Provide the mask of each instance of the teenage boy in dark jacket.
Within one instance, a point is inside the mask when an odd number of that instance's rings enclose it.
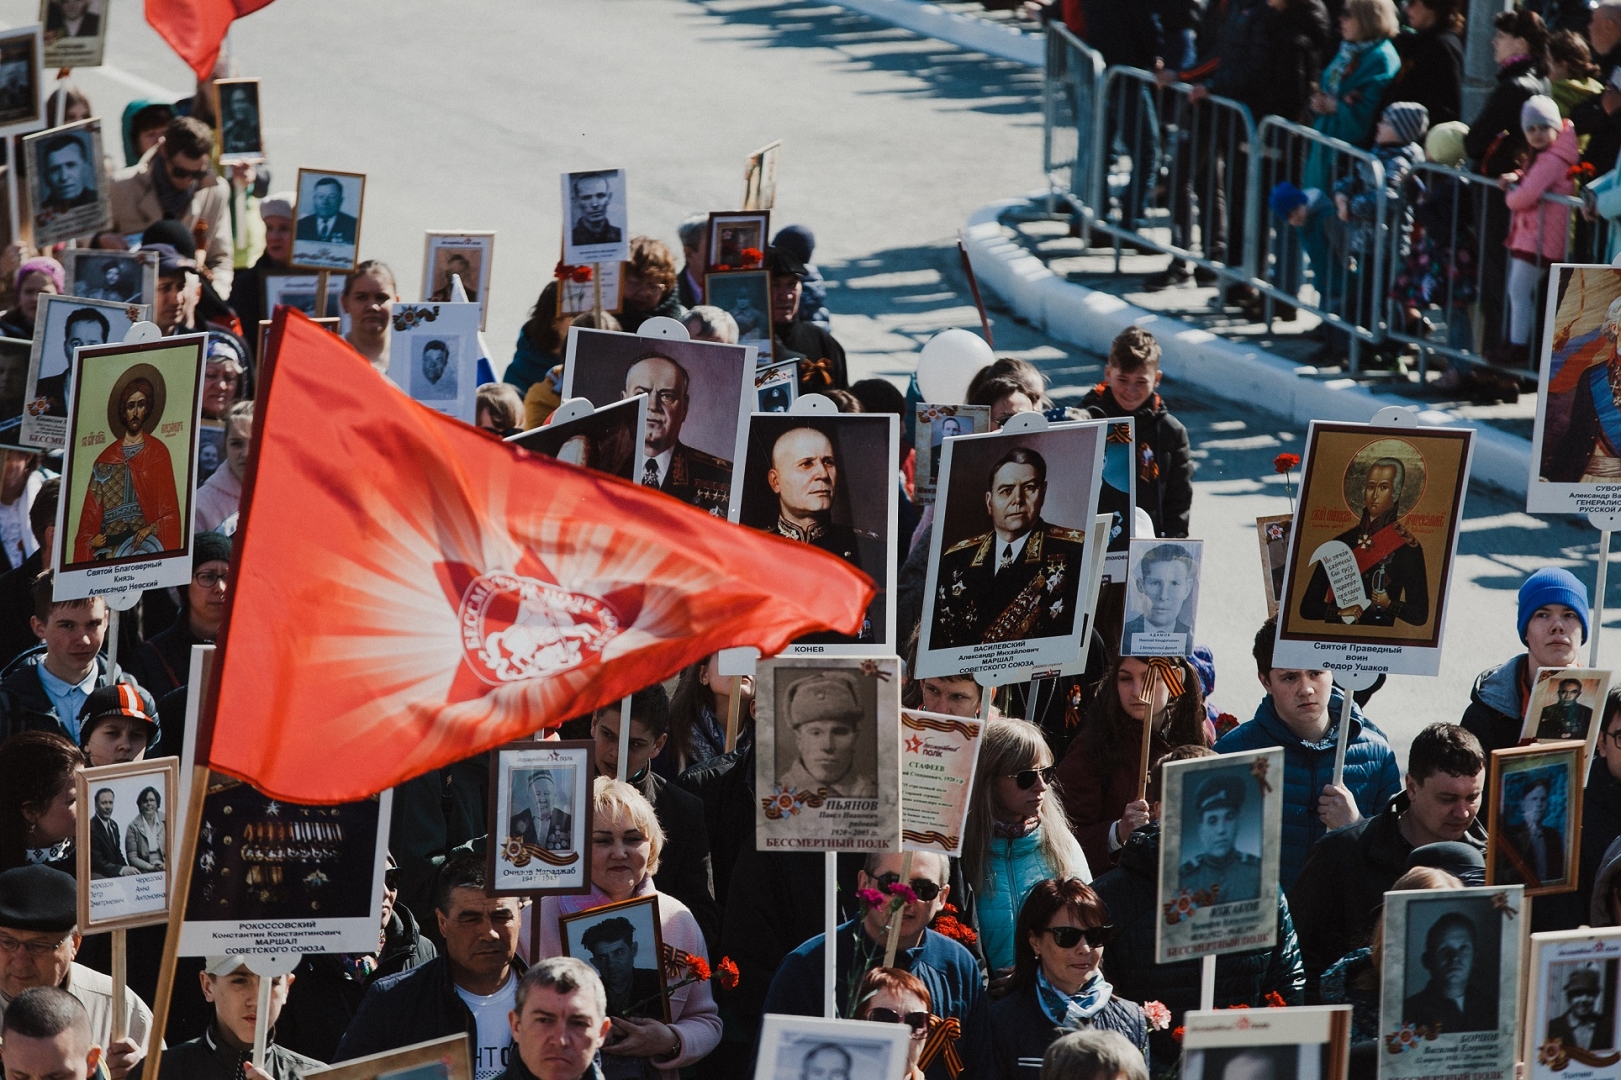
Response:
[[[1160,364],[1161,348],[1151,333],[1135,326],[1123,330],[1112,342],[1102,381],[1083,400],[1083,406],[1096,418],[1134,418],[1136,442],[1134,461],[1137,472],[1137,505],[1149,514],[1158,537],[1183,538],[1189,536],[1189,515],[1192,499],[1192,462],[1187,428],[1167,410],[1157,391],[1161,378]]]
[[[238,955],[208,956],[202,977],[203,995],[213,1007],[214,1019],[201,1036],[167,1050],[162,1057],[162,1075],[190,1080],[235,1080],[244,1076],[253,1059],[255,1021],[260,977],[249,970],[247,957]],[[295,975],[276,975],[272,980],[268,1026],[272,1034],[267,1044],[264,1071],[274,1080],[297,1080],[324,1067],[323,1063],[295,1052],[279,1044],[274,1037],[276,1023],[286,1004]]]

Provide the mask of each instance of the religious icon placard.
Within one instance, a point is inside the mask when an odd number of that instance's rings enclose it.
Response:
[[[1298,506],[1280,603],[1274,661],[1277,667],[1429,675],[1439,672],[1442,635],[1474,440],[1474,429],[1417,426],[1386,427],[1312,420],[1307,439]]]
[[[1621,510],[1621,358],[1616,346],[1621,330],[1621,270],[1608,265],[1557,264],[1551,267],[1543,332],[1526,510],[1532,513],[1607,513]]]
[[[56,518],[54,595],[59,600],[130,593],[189,584],[192,576],[193,512],[206,335],[195,334],[137,344],[78,348],[74,355],[61,495]]]
[[[1621,1070],[1621,1046],[1618,1042],[1617,984],[1621,968],[1621,927],[1611,926],[1532,934],[1531,939],[1530,984],[1522,1058],[1528,1080],[1612,1080]]]
[[[1159,873],[1156,954],[1159,964],[1203,956],[1270,947],[1276,941],[1278,880],[1282,846],[1283,750],[1276,748],[1172,762],[1163,765],[1162,834]]]

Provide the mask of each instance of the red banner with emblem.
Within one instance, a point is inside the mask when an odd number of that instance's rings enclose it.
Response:
[[[752,645],[770,656],[806,632],[856,632],[875,589],[870,579],[832,554],[715,519],[664,494],[524,451],[409,400],[342,340],[286,308],[277,314],[275,359],[260,397],[217,671],[212,731],[199,731],[199,758],[277,798],[312,803],[352,800],[618,700],[728,646]]]
[[[145,14],[148,22],[190,67],[200,81],[208,79],[218,58],[222,43],[233,21],[268,5],[273,0],[145,0]]]

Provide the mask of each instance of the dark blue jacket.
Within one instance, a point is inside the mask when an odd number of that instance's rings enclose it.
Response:
[[[76,742],[64,720],[57,715],[55,706],[45,689],[37,670],[45,659],[46,647],[41,644],[16,658],[0,672],[0,742],[23,731],[38,730],[53,732]],[[120,682],[136,682],[116,664],[110,664],[104,654],[97,657],[97,688]],[[151,743],[158,743],[159,734],[155,732]]]
[[[1279,746],[1285,750],[1284,799],[1280,887],[1289,892],[1305,863],[1310,846],[1329,831],[1316,812],[1320,793],[1332,780],[1342,694],[1335,687],[1329,702],[1330,729],[1323,739],[1309,745],[1293,734],[1278,716],[1270,694],[1262,700],[1252,720],[1238,726],[1216,742],[1214,749],[1222,754]],[[1384,734],[1353,705],[1343,781],[1364,818],[1377,814],[1401,789],[1400,769]]]
[[[964,1077],[987,1078],[995,1075],[989,1035],[989,1002],[976,961],[964,946],[931,930],[925,930],[922,942],[914,949],[897,951],[895,966],[918,977],[930,991],[933,1014],[960,1020],[963,1034],[956,1046],[965,1066]],[[809,1016],[823,1016],[824,934],[808,940],[785,957],[774,976],[764,1002],[763,1013]],[[837,928],[837,1008],[839,1016],[850,1016],[848,999],[860,978],[851,979],[860,920],[852,919]],[[948,1080],[949,1073],[943,1054],[925,1071],[929,1080]],[[868,967],[882,964],[882,946],[864,940],[864,951],[878,953]]]
[[[474,1017],[454,987],[447,957],[441,954],[424,964],[374,982],[366,992],[334,1055],[334,1061],[344,1061],[430,1040],[466,1033],[478,1039]],[[511,962],[520,980],[527,966],[515,956]]]
[[[1036,987],[1032,985],[1003,998],[991,1007],[992,1039],[997,1072],[991,1080],[1039,1080],[1043,1058],[1049,1045],[1067,1032],[1053,1023],[1041,1008]],[[1124,1036],[1149,1059],[1149,1027],[1140,1005],[1113,995],[1105,1006],[1090,1021],[1083,1023],[1083,1029],[1113,1031]]]

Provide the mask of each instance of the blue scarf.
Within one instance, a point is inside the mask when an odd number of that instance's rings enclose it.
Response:
[[[1364,42],[1342,42],[1336,54],[1325,71],[1322,80],[1322,91],[1331,96],[1337,97],[1343,82],[1353,73],[1362,55],[1382,44],[1382,39]]]
[[[1106,1006],[1112,996],[1112,987],[1097,971],[1073,996],[1065,994],[1050,983],[1037,965],[1037,994],[1043,1012],[1053,1023],[1066,1030],[1075,1030],[1090,1026],[1089,1021]]]

